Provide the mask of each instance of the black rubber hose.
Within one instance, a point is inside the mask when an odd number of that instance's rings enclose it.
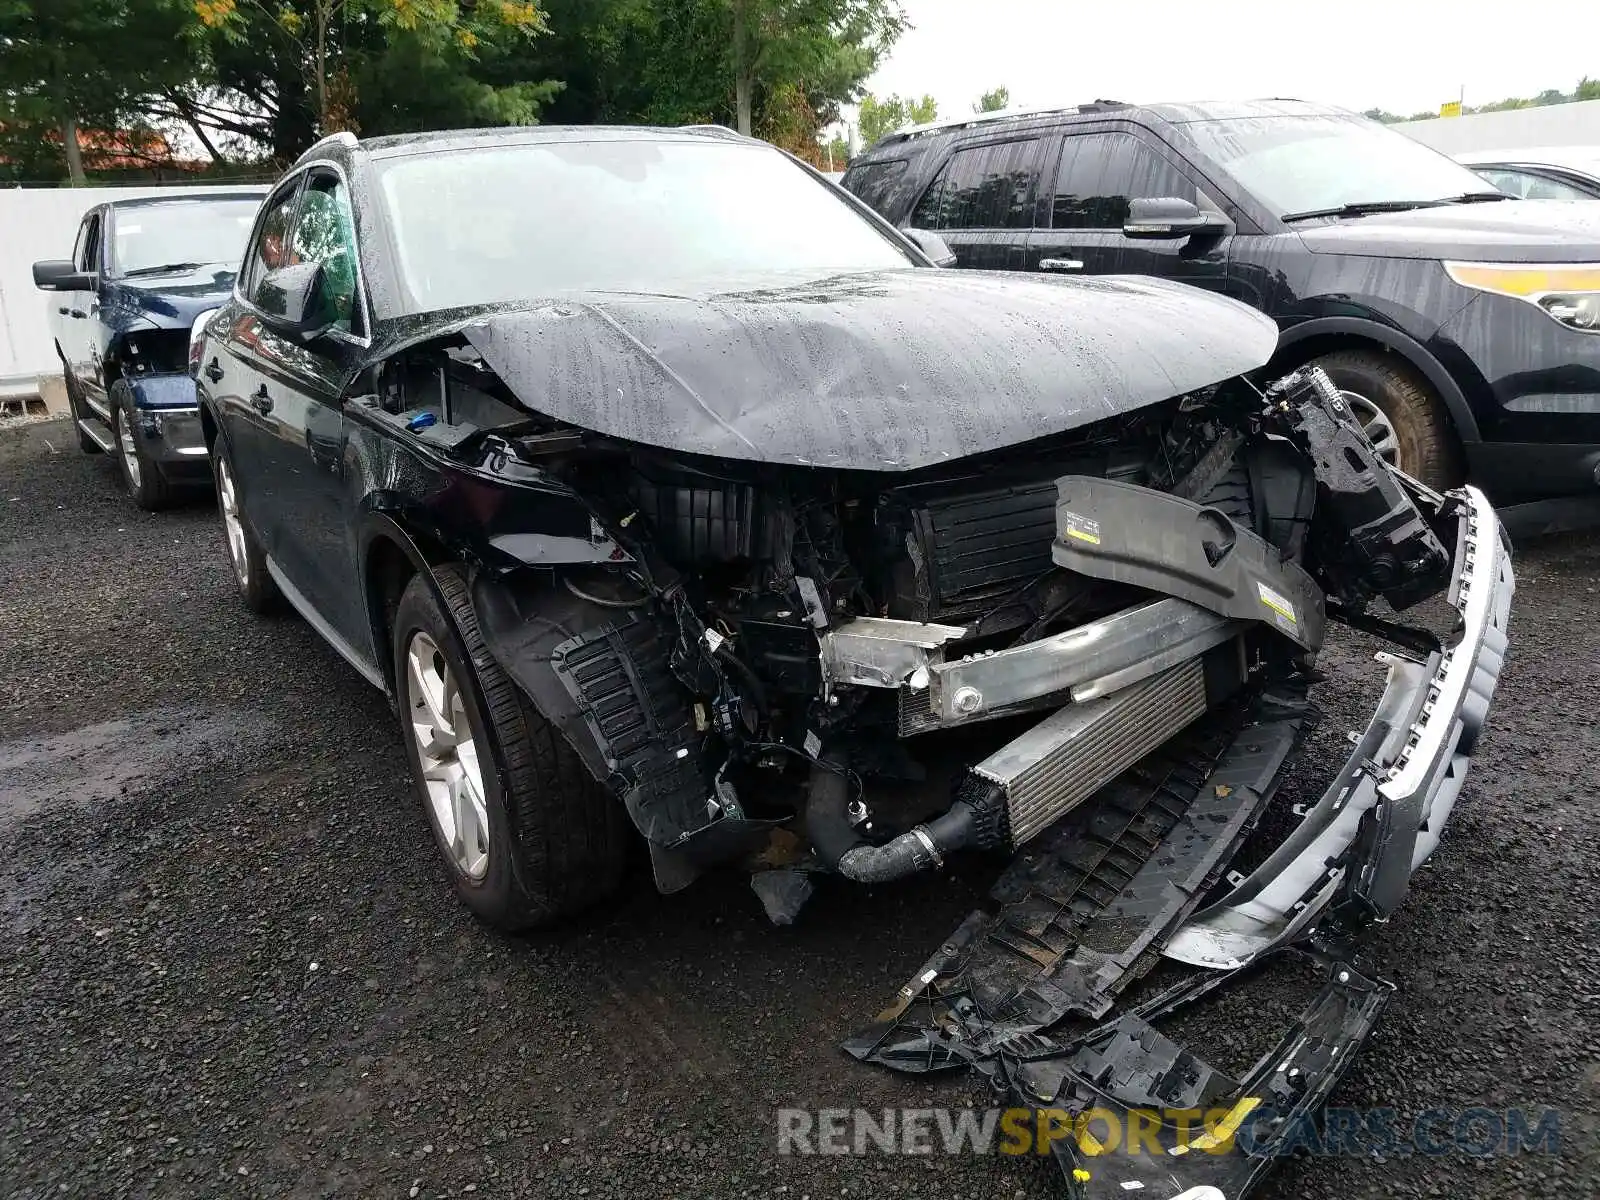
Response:
[[[970,843],[974,830],[974,810],[970,804],[958,800],[945,814],[880,846],[867,842],[848,822],[849,780],[835,765],[822,763],[812,766],[806,809],[807,829],[814,848],[824,863],[843,876],[865,884],[889,882],[941,865],[948,853]]]

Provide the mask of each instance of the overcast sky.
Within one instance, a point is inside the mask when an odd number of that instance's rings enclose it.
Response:
[[[1119,0],[1097,4],[1077,0],[901,0],[914,28],[903,36],[868,86],[875,95],[932,93],[943,117],[968,112],[980,93],[1002,84],[1009,87],[1013,105],[1044,106],[1105,98],[1141,102],[1282,96],[1321,101],[1359,110],[1376,106],[1407,115],[1458,98],[1463,84],[1468,105],[1555,88],[1569,92],[1582,75],[1600,77],[1600,6],[1590,0],[1432,3],[1421,0],[1345,0],[1328,5],[1252,0]]]

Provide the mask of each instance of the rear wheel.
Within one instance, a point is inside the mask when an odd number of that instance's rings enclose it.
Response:
[[[265,556],[242,508],[234,467],[225,445],[219,436],[212,448],[211,457],[227,553],[239,594],[248,609],[257,613],[265,613],[277,608],[280,593],[267,571]]]
[[[401,597],[393,621],[393,665],[403,733],[416,789],[459,898],[492,926],[513,931],[553,922],[601,900],[617,888],[626,863],[630,828],[622,804],[599,785],[557,730],[539,714],[493,660],[483,643],[462,570],[446,565],[433,574],[437,593],[422,574],[413,577]]]
[[[1458,486],[1463,478],[1461,449],[1442,401],[1424,379],[1395,354],[1374,350],[1348,350],[1326,355],[1313,363],[1323,368],[1363,426],[1380,457],[1433,488],[1446,489]]]

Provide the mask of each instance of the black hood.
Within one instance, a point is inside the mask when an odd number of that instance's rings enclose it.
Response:
[[[1150,278],[1055,279],[923,268],[844,276],[694,297],[626,294],[590,295],[486,314],[457,326],[519,400],[538,413],[617,438],[719,458],[869,470],[911,470],[1064,432],[1230,378],[1265,364],[1277,342],[1274,322],[1240,303],[1197,289]]]
[[[1296,228],[1308,249],[1320,253],[1360,254],[1372,257],[1542,263],[1600,261],[1600,204],[1586,201],[1508,200],[1417,209],[1341,219],[1325,226]]]
[[[186,272],[112,279],[103,286],[100,304],[108,325],[115,329],[160,328],[188,329],[199,314],[224,304],[231,293],[235,272],[233,268],[218,264]]]

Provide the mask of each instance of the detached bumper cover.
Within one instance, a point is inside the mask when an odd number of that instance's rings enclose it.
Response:
[[[1272,856],[1221,900],[1198,913],[1167,945],[1166,955],[1196,965],[1229,969],[1297,937],[1335,906],[1346,925],[1387,918],[1404,898],[1411,875],[1435,848],[1458,795],[1503,666],[1514,578],[1510,555],[1497,518],[1480,491],[1469,487],[1461,495],[1452,583],[1447,597],[1462,619],[1457,641],[1424,663],[1391,652],[1379,656],[1389,667],[1388,683],[1377,710],[1344,768],[1297,829]]]
[[[1040,1121],[1108,1114],[1120,1130],[1149,1129],[1159,1146],[1094,1153],[1094,1137],[1064,1136],[1050,1144],[1074,1198],[1138,1195],[1146,1200],[1237,1200],[1302,1139],[1380,1015],[1393,988],[1338,958],[1315,954],[1323,987],[1273,1050],[1236,1079],[1164,1035],[1155,1022],[1237,977],[1298,957],[1313,932],[1333,943],[1395,910],[1415,869],[1434,849],[1454,804],[1502,668],[1514,577],[1500,522],[1480,492],[1469,487],[1442,502],[1458,523],[1449,601],[1461,615],[1457,637],[1425,662],[1387,653],[1388,685],[1369,727],[1328,791],[1263,866],[1203,910],[1237,848],[1271,798],[1305,715],[1304,691],[1285,684],[1257,694],[1250,704],[1212,713],[1054,826],[1012,863],[991,892],[994,906],[971,914],[872,1025],[844,1044],[851,1056],[912,1074],[970,1067]],[[1116,1001],[1162,955],[1205,969],[1118,1016]],[[1185,1125],[1183,1113],[1225,1113],[1222,1121]]]

